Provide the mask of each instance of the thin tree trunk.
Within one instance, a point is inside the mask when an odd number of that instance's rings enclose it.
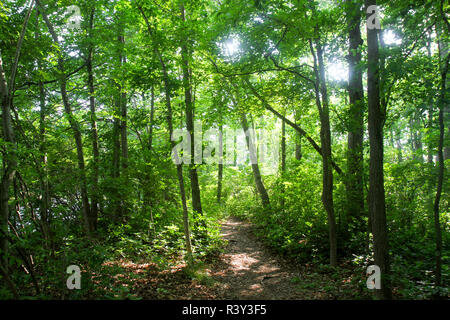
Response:
[[[91,133],[92,139],[93,161],[92,191],[91,204],[92,223],[95,230],[97,227],[98,214],[99,206],[99,156],[100,158],[99,152],[98,133],[97,124],[94,81],[93,68],[93,57],[94,49],[92,43],[89,46],[86,64],[88,75],[88,82],[90,106],[90,111]],[[95,6],[90,13],[89,28],[89,35],[92,41],[93,24],[94,22]]]
[[[120,177],[120,144],[121,146],[120,139],[120,121],[119,117],[120,101],[120,94],[116,93],[113,100],[114,108],[115,109],[114,116],[113,125],[112,140],[113,144],[112,165],[112,176],[115,180]]]
[[[347,158],[347,181],[346,185],[347,193],[347,218],[345,224],[350,223],[355,224],[356,229],[363,230],[362,220],[364,213],[363,165],[363,147],[364,125],[364,93],[362,80],[361,59],[361,49],[360,47],[363,43],[360,29],[361,15],[360,4],[356,4],[351,0],[347,0],[347,18],[349,37],[349,53],[348,57],[349,69],[349,83],[348,88],[350,108],[349,113],[348,145]]]
[[[119,184],[123,183],[120,178],[124,173],[124,169],[127,165],[123,163],[125,161],[123,148],[124,145],[123,140],[123,133],[122,129],[123,121],[123,90],[122,81],[118,80],[116,84],[116,91],[114,95],[114,111],[113,134],[112,140],[113,144],[112,175],[114,183],[112,187],[112,200],[113,220],[117,223],[121,223],[124,216],[124,204],[123,197],[120,193],[120,189]],[[119,24],[117,34],[117,43],[119,54],[117,64],[117,68],[121,68],[123,63],[122,47],[124,43],[123,34],[123,29],[119,16]]]
[[[222,101],[219,106],[219,148],[218,153],[219,153],[218,174],[217,195],[217,202],[221,204],[222,190],[223,168],[223,118]]]
[[[89,200],[88,198],[86,174],[81,133],[79,125],[73,113],[71,105],[68,98],[66,86],[66,79],[63,54],[61,52],[58,58],[58,67],[60,74],[60,84],[61,94],[65,111],[68,117],[69,122],[74,135],[76,146],[79,172],[80,176],[80,184],[82,203],[82,213],[85,232],[90,238],[95,230],[95,228],[91,214]],[[39,0],[36,0],[48,29],[56,45],[60,46],[58,37],[42,6],[41,5]]]
[[[428,129],[430,130],[432,129],[433,121],[433,103],[430,103],[430,107],[428,109]],[[427,163],[432,164],[433,164],[433,149],[431,143],[432,142],[430,142],[427,147]]]
[[[256,148],[253,142],[253,138],[250,133],[248,124],[247,119],[245,114],[241,114],[241,121],[244,132],[246,136],[246,141],[247,147],[249,151],[251,164],[254,178],[255,182],[256,188],[261,198],[263,206],[266,211],[270,210],[270,202],[268,194],[266,189],[263,183],[259,168],[257,161]]]
[[[34,0],[31,4],[26,16],[24,22],[18,41],[14,61],[12,65],[9,86],[3,67],[3,60],[0,51],[0,99],[2,114],[2,121],[3,137],[4,141],[8,143],[6,155],[4,161],[4,167],[1,178],[0,189],[0,265],[4,271],[5,277],[8,280],[8,237],[9,203],[9,189],[15,175],[18,162],[17,157],[17,148],[14,130],[12,125],[11,112],[11,107],[13,102],[14,94],[15,81],[21,50],[27,27],[34,5]]]
[[[423,162],[423,149],[422,138],[420,128],[417,127],[418,122],[420,125],[420,121],[417,120],[416,116],[418,115],[414,114],[411,116],[410,123],[411,137],[412,143],[413,159],[419,162]]]
[[[152,151],[153,141],[153,129],[154,123],[153,125],[154,119],[154,86],[152,83],[151,92],[151,101],[150,120],[150,126],[149,130],[148,147],[150,153]]]
[[[121,137],[121,147],[122,155],[121,153],[122,159],[121,164],[123,172],[126,173],[128,166],[128,150],[127,127],[127,94],[122,84],[121,86],[120,107],[121,123],[120,121]],[[122,68],[126,63],[126,57],[121,54],[120,58]],[[123,34],[118,38],[122,45],[126,44]]]
[[[284,180],[286,172],[286,125],[285,121],[282,121],[281,136],[281,186],[280,190],[281,196],[281,207],[284,213],[285,207],[285,187]]]
[[[40,222],[46,247],[51,249],[53,255],[53,242],[51,233],[49,211],[49,203],[50,199],[49,190],[48,173],[46,131],[46,101],[44,84],[41,78],[38,82],[40,110],[39,131],[40,143],[39,152],[40,150],[39,166],[36,170],[39,172],[41,189],[40,210]],[[36,41],[39,41],[39,12],[36,7],[36,26],[35,37]],[[37,62],[38,70],[42,70],[42,63],[38,58]]]
[[[203,212],[201,202],[200,189],[197,170],[194,161],[195,157],[194,122],[194,108],[192,95],[191,72],[189,64],[189,50],[187,46],[187,37],[186,34],[182,41],[181,51],[182,57],[183,83],[185,96],[186,118],[186,127],[191,137],[191,162],[189,168],[191,184],[192,206],[195,214],[203,215]],[[185,15],[185,10],[183,5],[180,6],[181,14],[181,18],[184,23],[186,22]]]
[[[397,150],[398,163],[402,163],[403,161],[403,151],[402,147],[400,134],[402,134],[396,130],[395,131],[395,137],[397,146],[396,150]]]
[[[120,94],[118,111],[120,115],[120,142],[121,154],[120,161],[122,172],[122,178],[121,182],[128,188],[129,181],[128,172],[128,148],[127,125],[127,95],[124,81],[120,81],[119,90]],[[119,65],[122,69],[125,65],[127,60],[123,52],[123,48],[125,44],[124,28],[120,21],[120,29],[118,39],[120,48],[119,61]],[[119,210],[121,219],[126,220],[128,216],[128,195],[123,195],[123,193],[120,197],[120,208]]]
[[[434,97],[430,96],[429,101],[430,99],[428,110],[427,125],[429,132],[431,132],[433,125],[433,117],[434,107],[433,109],[434,101]],[[429,164],[433,164],[433,149],[431,141],[431,139],[429,139],[430,142],[428,143],[427,148],[427,163]],[[431,37],[431,31],[429,31],[427,38],[427,54],[429,59],[432,60],[431,46],[432,42]]]
[[[329,114],[328,96],[325,79],[325,69],[323,59],[323,50],[319,40],[316,40],[316,46],[317,56],[313,46],[312,40],[310,40],[310,50],[314,60],[315,84],[316,103],[319,111],[321,124],[321,134],[323,177],[323,182],[322,201],[328,216],[329,237],[330,249],[330,265],[337,266],[337,235],[333,199],[333,173],[331,169],[331,135]]]
[[[150,120],[150,124],[148,142],[148,150],[149,156],[147,161],[151,161],[152,157],[153,141],[153,137],[154,115],[154,101],[155,97],[154,92],[154,84],[152,84],[151,91],[151,101]],[[150,190],[147,188],[144,192],[144,202],[146,207],[149,212],[150,219],[152,226],[154,235],[156,231],[155,226],[153,213],[152,206]],[[146,179],[149,183],[151,178],[149,174],[146,174]],[[143,101],[145,101],[145,96],[143,93]]]
[[[367,28],[368,56],[368,88],[369,132],[370,154],[369,181],[369,213],[372,219],[372,229],[374,244],[374,254],[375,264],[379,266],[381,271],[381,289],[375,289],[378,298],[391,299],[391,291],[390,284],[388,280],[389,270],[388,240],[386,218],[384,182],[383,161],[383,127],[382,129],[383,117],[381,111],[380,93],[379,52],[377,30]],[[365,0],[366,8],[376,4],[376,0]],[[369,12],[366,20],[370,18]]]
[[[184,184],[183,172],[181,163],[176,165],[178,178],[183,210],[183,223],[184,227],[185,243],[187,255],[187,261],[189,265],[193,263],[193,259],[190,236],[190,232],[189,221],[186,197],[185,189]],[[173,132],[173,115],[170,96],[171,92],[171,88],[167,68],[162,55],[158,47],[154,46],[155,53],[159,60],[161,67],[163,76],[163,80],[165,91],[166,99],[167,115],[167,119],[169,131],[169,135],[170,145],[173,151],[175,149],[176,143],[171,139]],[[150,38],[154,41],[153,31],[149,22],[141,6],[138,5],[138,8],[142,15],[144,19],[147,26]],[[178,157],[178,156],[175,152],[175,156]]]
[[[436,246],[435,257],[436,268],[435,269],[435,283],[438,288],[442,285],[441,275],[442,273],[442,235],[440,223],[439,209],[444,177],[444,150],[443,152],[444,144],[445,129],[444,122],[444,109],[446,105],[447,98],[446,97],[446,83],[450,57],[446,51],[442,50],[442,45],[439,39],[439,55],[441,58],[440,66],[441,76],[441,82],[439,108],[439,134],[438,157],[438,177],[437,190],[434,205],[434,215],[435,237]]]
[[[285,121],[282,121],[282,125],[281,148],[281,172],[283,176],[286,170],[286,125]]]
[[[442,59],[444,59],[444,64],[449,55],[449,44],[447,39],[450,32],[450,25],[448,19],[444,10],[444,0],[441,0],[440,7],[441,16],[443,20],[443,29],[442,33],[446,35],[446,38],[439,41],[439,54]],[[444,134],[444,138],[443,157],[444,161],[450,159],[450,147],[449,143],[445,143],[450,139],[450,104],[446,99],[446,94],[444,97],[443,116],[444,126],[447,126],[446,131]],[[446,76],[444,87],[448,89],[448,79]],[[441,32],[437,30],[438,34],[438,38],[441,39]],[[447,72],[446,70],[443,71]]]
[[[302,140],[302,135],[298,132],[296,130],[296,136],[295,153],[295,157],[297,161],[300,161],[302,157],[302,143],[301,138]],[[295,114],[295,124],[298,125],[300,121],[300,117],[297,111]]]
[[[187,260],[189,264],[193,264],[193,258],[191,246],[190,233],[189,221],[185,188],[184,183],[182,164],[181,163],[176,165],[178,181],[179,181],[180,195],[181,195],[183,210],[183,217],[184,227],[185,241],[187,253]],[[166,67],[164,62],[160,53],[158,52],[163,71],[164,82],[166,98],[167,114],[168,128],[169,126],[170,144],[172,149],[176,154],[175,147],[175,141],[172,141],[173,125],[172,110],[170,96],[170,86],[169,79]],[[178,157],[177,153],[174,157]]]

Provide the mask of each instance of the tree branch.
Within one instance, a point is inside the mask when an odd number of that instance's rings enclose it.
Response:
[[[322,150],[320,146],[300,127],[285,117],[270,106],[265,100],[256,90],[252,85],[248,79],[244,79],[249,88],[252,92],[262,103],[265,108],[270,111],[283,121],[292,127],[304,137],[305,137],[315,150],[322,156]],[[332,165],[338,174],[343,174],[341,169],[332,159],[331,161]]]

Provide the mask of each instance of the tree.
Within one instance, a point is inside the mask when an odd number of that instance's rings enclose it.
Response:
[[[200,189],[197,170],[195,162],[195,145],[194,122],[194,107],[192,93],[192,86],[191,71],[189,63],[190,53],[187,45],[188,39],[186,29],[182,31],[181,47],[183,78],[183,84],[185,100],[186,127],[190,135],[191,147],[191,159],[189,168],[191,184],[192,202],[192,206],[195,214],[203,215],[200,193]],[[180,6],[181,18],[184,28],[186,23],[185,10],[183,2]]]
[[[96,219],[92,214],[88,197],[87,185],[87,181],[83,148],[82,137],[79,124],[74,115],[72,109],[67,92],[67,81],[65,72],[64,57],[62,50],[58,57],[59,81],[60,84],[61,96],[66,114],[73,132],[77,152],[78,166],[80,177],[80,184],[82,204],[82,214],[84,226],[84,229],[88,237],[92,237],[95,231]],[[39,0],[35,0],[39,7],[41,13],[54,42],[57,46],[61,48],[57,35],[44,9]]]
[[[442,286],[442,233],[440,223],[440,200],[442,192],[444,177],[444,162],[446,158],[444,156],[444,139],[445,133],[444,118],[445,106],[447,106],[447,76],[450,60],[450,55],[441,40],[439,38],[438,44],[440,63],[439,63],[441,79],[440,80],[439,111],[438,121],[439,125],[438,163],[438,176],[437,189],[434,204],[434,216],[435,238],[436,247],[435,256],[436,265],[435,270],[435,283],[438,288]],[[450,25],[443,14],[442,15],[446,28],[447,34],[450,32]],[[442,12],[442,2],[441,4],[441,14]]]
[[[362,228],[362,217],[364,213],[363,167],[363,148],[364,126],[364,93],[362,79],[361,56],[361,46],[363,43],[360,30],[361,16],[360,5],[350,0],[346,1],[346,11],[349,39],[348,61],[349,69],[349,74],[348,89],[350,109],[349,108],[347,167],[347,219],[347,223],[356,224],[357,229]]]
[[[17,165],[17,147],[14,129],[12,125],[11,112],[11,107],[13,103],[15,83],[21,51],[28,24],[34,5],[34,1],[32,1],[25,17],[22,29],[20,34],[15,53],[14,61],[11,67],[9,82],[6,76],[3,65],[3,59],[0,51],[0,93],[2,113],[2,121],[3,137],[7,145],[6,161],[5,162],[0,185],[0,229],[1,233],[0,238],[0,265],[4,271],[1,273],[8,279],[8,230],[9,208],[9,189],[16,173]]]
[[[96,230],[99,208],[99,203],[100,201],[98,196],[99,192],[99,164],[100,158],[98,136],[96,109],[95,97],[94,74],[93,67],[94,45],[93,33],[95,13],[95,6],[90,10],[88,32],[90,39],[86,60],[86,66],[88,74],[89,101],[90,105],[90,118],[92,141],[93,162],[92,193],[91,201],[92,217],[94,221],[94,227]]]
[[[381,271],[381,289],[376,289],[376,293],[379,298],[387,299],[391,299],[391,290],[389,280],[390,267],[389,262],[388,239],[386,219],[383,161],[383,117],[381,112],[380,93],[379,57],[378,38],[378,33],[376,29],[369,27],[373,11],[367,14],[367,15],[368,75],[368,121],[370,153],[369,180],[369,213],[371,218],[372,224],[373,243],[375,264],[379,266]],[[367,10],[371,6],[377,6],[376,0],[366,0],[365,5]]]
[[[193,259],[191,243],[190,230],[186,196],[184,184],[183,171],[181,160],[176,165],[177,175],[182,203],[183,213],[183,223],[184,227],[185,243],[187,254],[187,260],[188,264],[193,264]],[[171,85],[166,64],[160,51],[157,46],[154,46],[154,51],[160,62],[165,93],[165,98],[167,110],[167,121],[169,132],[170,145],[173,151],[175,149],[175,141],[172,140],[173,130],[173,114],[171,100]],[[154,41],[154,31],[142,7],[138,5],[138,8],[141,13],[147,27],[150,38]],[[179,156],[175,150],[175,159],[179,159]]]

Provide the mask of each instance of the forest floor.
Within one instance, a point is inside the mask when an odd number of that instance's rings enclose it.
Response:
[[[254,226],[249,223],[241,221],[236,218],[231,218],[222,224],[222,235],[224,239],[228,241],[228,245],[218,261],[214,266],[211,272],[211,277],[221,284],[218,287],[218,296],[222,299],[231,299],[239,300],[243,299],[266,300],[319,299],[326,297],[316,290],[301,290],[296,282],[299,282],[302,277],[300,271],[290,266],[278,256],[271,252],[254,236],[252,230]]]
[[[329,269],[322,269],[310,264],[297,265],[281,257],[267,248],[253,233],[255,226],[250,223],[231,217],[222,223],[222,237],[227,243],[222,253],[209,261],[201,264],[193,271],[187,271],[185,263],[180,263],[161,269],[154,263],[136,263],[124,261],[114,262],[120,264],[126,274],[117,274],[115,278],[125,286],[131,298],[150,299],[175,299],[179,300],[200,299],[241,300],[251,299],[258,300],[304,300],[327,299],[352,299],[358,290],[350,270],[331,273]]]

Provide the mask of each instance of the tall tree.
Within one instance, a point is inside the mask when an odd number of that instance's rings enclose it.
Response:
[[[171,99],[171,88],[172,88],[166,63],[155,39],[155,31],[152,27],[142,7],[138,4],[138,9],[144,19],[150,37],[154,44],[154,52],[160,63],[165,94],[165,99],[167,110],[167,122],[169,130],[169,137],[171,149],[176,153],[174,155],[176,159],[180,160],[176,150],[175,147],[175,141],[172,140],[173,130],[173,115]],[[188,264],[193,264],[193,256],[192,252],[190,230],[188,212],[182,165],[180,161],[176,165],[178,181],[183,211],[183,220],[186,250],[187,254],[187,260]]]
[[[21,51],[28,24],[35,2],[32,1],[26,14],[21,32],[18,40],[14,58],[10,71],[9,83],[6,76],[3,65],[3,59],[0,51],[0,98],[2,113],[2,120],[3,138],[7,144],[0,187],[0,265],[2,268],[4,276],[8,279],[8,230],[9,208],[9,189],[16,173],[17,167],[17,148],[15,134],[12,124],[11,112],[14,96],[16,78]]]
[[[368,82],[368,121],[370,153],[369,180],[369,213],[371,217],[372,225],[374,256],[375,264],[380,267],[381,275],[381,289],[376,289],[376,295],[380,298],[391,299],[391,289],[389,279],[390,267],[389,262],[388,239],[386,218],[385,197],[384,181],[383,160],[383,115],[381,110],[380,93],[380,86],[378,32],[373,26],[373,11],[369,10],[375,8],[377,4],[376,0],[365,0],[367,14],[366,18],[367,22]]]
[[[195,145],[194,122],[194,103],[192,93],[192,71],[190,67],[190,53],[188,45],[188,35],[186,27],[186,23],[185,8],[183,2],[180,5],[181,18],[184,27],[183,29],[181,43],[182,66],[183,76],[183,83],[185,103],[186,127],[190,135],[191,147],[190,153],[191,157],[189,168],[191,184],[192,206],[195,214],[203,215],[201,200],[199,182],[198,179],[198,174],[195,162]]]
[[[218,173],[217,194],[217,202],[221,204],[222,196],[222,192],[223,170],[223,155],[224,151],[223,144],[223,107],[224,109],[223,102],[223,98],[216,98],[220,101],[218,106],[219,110],[218,109],[219,117],[219,148],[218,152],[219,154]]]
[[[296,132],[296,137],[295,152],[295,156],[296,160],[300,161],[302,158],[302,136],[300,133]],[[295,122],[293,122],[297,125],[299,124],[301,120],[300,114],[297,110],[295,113]]]
[[[47,143],[46,134],[46,120],[47,112],[45,87],[41,76],[38,81],[40,113],[39,124],[40,155],[38,172],[40,176],[41,191],[40,212],[40,219],[42,227],[41,226],[45,242],[45,246],[53,248],[50,224],[50,195],[49,188]],[[39,12],[36,7],[36,21],[35,38],[38,42],[40,38],[39,21]],[[43,72],[43,68],[41,59],[37,59],[37,64],[39,72]]]
[[[333,198],[333,179],[331,151],[331,133],[329,111],[329,106],[328,95],[325,76],[325,69],[323,55],[323,47],[318,38],[315,41],[315,49],[312,39],[309,40],[310,50],[313,57],[314,64],[315,84],[314,83],[316,104],[319,111],[320,121],[321,126],[320,130],[320,134],[322,154],[322,174],[323,178],[322,199],[323,204],[328,216],[329,239],[330,251],[330,265],[337,266],[337,234]]]
[[[347,0],[346,5],[346,9],[347,25],[349,37],[349,46],[348,57],[349,73],[348,90],[350,107],[349,111],[348,134],[347,167],[347,181],[346,185],[347,193],[347,217],[346,222],[356,224],[356,228],[361,230],[364,210],[363,168],[363,147],[364,125],[364,93],[362,79],[361,56],[361,47],[363,43],[361,36],[360,26],[362,13],[360,4],[351,0]]]
[[[440,81],[440,90],[438,106],[439,110],[438,122],[439,126],[438,162],[438,174],[437,189],[434,204],[434,216],[435,238],[436,247],[435,256],[435,283],[438,288],[442,286],[442,233],[440,223],[440,202],[444,179],[444,161],[446,160],[444,152],[445,126],[445,118],[446,106],[448,109],[447,86],[447,76],[450,60],[450,55],[448,51],[448,45],[443,43],[445,40],[444,33],[448,37],[450,30],[450,26],[442,10],[442,2],[440,10],[443,20],[443,32],[437,28],[437,34],[442,37],[438,39],[439,59],[439,66],[441,78]]]
[[[95,6],[93,6],[89,15],[89,24],[88,28],[89,42],[86,60],[86,65],[88,76],[89,99],[90,109],[91,138],[92,140],[93,165],[92,188],[91,204],[92,216],[96,224],[97,223],[99,207],[99,164],[100,158],[98,138],[98,134],[96,110],[95,94],[94,75],[93,67],[94,47],[93,31],[95,12]]]
[[[268,194],[263,182],[258,163],[257,158],[256,151],[256,147],[253,140],[255,138],[251,136],[251,131],[249,131],[249,127],[246,115],[243,112],[241,115],[241,121],[243,130],[244,130],[247,147],[249,152],[252,169],[256,188],[261,198],[262,203],[265,210],[270,210],[270,202]]]
[[[61,95],[63,101],[64,109],[69,121],[74,137],[77,152],[78,166],[80,177],[80,184],[82,204],[82,212],[84,229],[87,235],[91,237],[95,230],[96,222],[91,212],[88,196],[86,172],[83,147],[81,131],[80,126],[73,113],[71,104],[67,92],[67,76],[65,73],[65,64],[63,50],[59,42],[59,39],[52,24],[48,18],[44,8],[40,2],[40,0],[36,0],[45,22],[54,42],[60,49],[58,60],[59,81],[60,85]]]

